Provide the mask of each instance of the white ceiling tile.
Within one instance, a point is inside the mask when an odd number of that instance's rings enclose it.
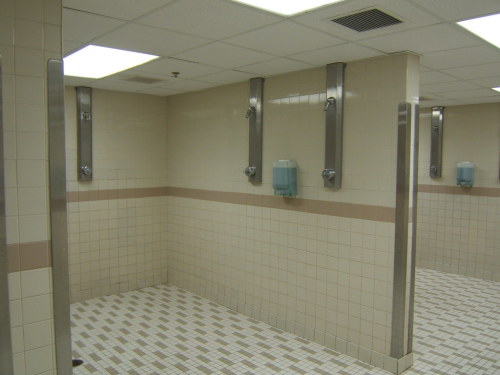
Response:
[[[453,82],[449,82],[421,85],[420,88],[421,93],[441,93],[446,92],[457,91],[470,90],[480,88],[478,85],[469,82],[463,81],[455,81]]]
[[[244,81],[255,77],[255,74],[240,71],[230,70],[225,70],[225,71],[198,77],[198,79],[203,81],[210,82],[218,84],[226,84]]]
[[[260,11],[228,1],[222,0],[180,0],[154,13],[138,19],[137,22],[153,26],[218,40],[282,20],[282,17]]]
[[[135,68],[135,70],[145,72],[171,76],[173,72],[179,72],[179,78],[183,79],[186,78],[193,78],[223,70],[219,68],[197,63],[170,58],[161,58]]]
[[[92,82],[94,80],[87,78],[76,77],[70,76],[64,76],[64,85],[67,86],[85,86]]]
[[[143,89],[147,87],[153,87],[163,85],[170,82],[174,82],[175,78],[168,76],[155,74],[136,71],[131,69],[104,78],[108,81],[117,82],[119,83],[137,87],[139,89]],[[146,83],[142,82],[138,82],[137,79],[152,79],[157,81],[153,82]]]
[[[344,62],[357,60],[381,55],[381,53],[372,49],[352,43],[347,43],[345,44],[311,51],[290,56],[290,58],[317,66],[340,61]]]
[[[63,42],[63,55],[66,56],[73,52],[74,52],[79,49],[80,49],[85,46],[85,43],[78,42],[64,41]]]
[[[497,77],[486,78],[476,79],[470,80],[470,82],[477,84],[481,86],[489,88],[496,87],[500,87],[500,75],[495,76]]]
[[[472,79],[479,78],[498,77],[500,74],[500,62],[495,63],[478,65],[467,66],[458,68],[446,69],[441,72],[454,76],[455,76],[461,79]]]
[[[188,50],[207,43],[207,39],[187,35],[161,29],[130,23],[94,41],[95,44],[104,46],[136,51],[166,56]]]
[[[401,31],[434,24],[439,23],[441,20],[435,16],[407,1],[397,0],[353,0],[338,3],[291,18],[295,21],[310,27],[327,32],[344,39],[354,41]],[[362,32],[358,32],[330,21],[336,18],[372,8],[376,8],[389,14],[403,21],[403,23],[368,31]]]
[[[69,8],[76,9],[96,14],[107,15],[105,16],[126,20],[131,20],[169,3],[174,0],[91,0],[63,0],[63,6]]]
[[[100,89],[111,90],[116,91],[137,92],[142,89],[145,89],[142,87],[138,88],[136,85],[129,83],[123,83],[115,80],[105,79],[100,79],[92,82],[87,85],[90,87]]]
[[[314,67],[313,65],[305,63],[284,58],[278,58],[278,59],[250,65],[238,68],[241,70],[259,75],[269,76],[274,75],[281,74],[293,71],[309,69]]]
[[[380,50],[387,53],[393,53],[403,51],[411,51],[422,54],[428,52],[441,51],[444,45],[448,49],[459,48],[480,45],[481,41],[477,38],[466,32],[445,24],[439,24],[422,28],[395,33],[379,37],[367,39],[357,42],[363,45]]]
[[[423,108],[428,108],[436,106],[453,106],[460,105],[464,104],[461,101],[443,98],[443,99],[428,100],[422,101],[420,103],[420,107]]]
[[[328,34],[297,24],[291,21],[285,21],[252,31],[224,40],[224,42],[280,56],[287,56],[293,54],[320,48],[344,43],[345,41]]]
[[[461,104],[474,104],[493,103],[500,103],[500,95],[497,97],[475,97],[471,98],[459,99],[457,99],[461,101]]]
[[[439,70],[450,68],[491,63],[496,62],[500,62],[500,50],[494,48],[490,46],[478,46],[476,47],[470,47],[429,53],[422,56],[420,60],[421,64],[434,69]]]
[[[165,96],[174,95],[180,93],[184,92],[183,91],[177,90],[161,87],[154,87],[156,88],[151,88],[141,91],[137,91],[140,93],[151,95],[160,96]]]
[[[63,39],[66,41],[80,42],[85,43],[99,36],[111,31],[124,24],[124,22],[111,18],[79,11],[66,9],[63,9]]]
[[[500,2],[496,0],[419,0],[412,0],[420,6],[437,15],[445,20],[452,21],[456,21],[488,14],[500,12]]]
[[[434,71],[430,70],[430,71],[421,72],[420,75],[420,84],[427,84],[440,83],[447,82],[455,81],[459,80],[457,78],[444,73],[438,71]]]
[[[193,80],[181,80],[179,81],[171,82],[160,86],[161,88],[165,88],[182,91],[189,91],[200,90],[215,86],[217,85],[213,83],[212,83]]]
[[[219,42],[217,42],[201,47],[182,53],[175,55],[174,57],[187,60],[230,69],[263,61],[272,59],[276,56],[273,56]]]
[[[500,93],[497,92],[491,89],[481,88],[482,89],[465,90],[461,90],[457,91],[447,92],[444,94],[447,98],[454,99],[464,99],[474,97],[496,97],[500,102]]]

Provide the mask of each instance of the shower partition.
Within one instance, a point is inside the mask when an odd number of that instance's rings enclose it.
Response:
[[[2,85],[2,57],[0,54],[0,317],[0,374],[13,374],[12,348],[11,343],[11,333],[8,288],[8,274],[7,261],[6,238],[5,215],[4,163],[3,136],[3,108]]]
[[[54,323],[56,352],[56,366],[58,375],[72,375],[71,341],[70,312],[68,257],[67,214],[66,187],[65,131],[64,124],[64,95],[63,64],[62,60],[52,59],[48,61],[47,69],[49,153],[50,215],[52,262]]]

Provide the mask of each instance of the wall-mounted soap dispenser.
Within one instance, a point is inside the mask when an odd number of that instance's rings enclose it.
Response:
[[[463,187],[472,187],[474,182],[474,164],[469,162],[461,162],[457,164],[457,170],[456,175],[457,185],[459,185]]]
[[[294,161],[288,160],[280,160],[273,163],[273,181],[274,195],[276,196],[293,197],[297,195],[297,165]]]

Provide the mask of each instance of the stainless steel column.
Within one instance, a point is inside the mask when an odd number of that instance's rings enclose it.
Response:
[[[420,110],[419,105],[415,105],[414,110],[414,125],[413,164],[413,175],[412,198],[412,237],[410,253],[410,260],[411,264],[410,269],[410,282],[409,311],[408,334],[408,347],[407,351],[408,353],[412,352],[413,344],[413,334],[414,312],[415,290],[416,253],[417,225],[418,188],[418,174],[419,152],[419,128]]]
[[[49,60],[47,68],[49,153],[50,215],[52,259],[53,293],[53,301],[55,329],[56,365],[58,375],[72,375],[72,368],[69,283],[68,262],[67,213],[66,192],[66,169],[65,144],[63,62],[59,60]]]
[[[3,123],[3,107],[2,84],[2,58],[0,55],[0,375],[7,375],[13,374],[13,369],[10,320],[8,286],[7,252],[6,243],[5,208],[4,162]]]
[[[342,156],[343,134],[343,113],[344,91],[344,72],[346,63],[334,63],[326,65],[327,77],[327,84],[326,95],[327,97],[324,108],[326,118],[325,121],[325,161],[324,168],[322,175],[325,187],[332,187],[338,189],[341,187],[342,177]]]
[[[92,180],[93,176],[92,139],[92,89],[88,87],[76,87],[77,109],[77,135],[78,175],[78,180],[83,181],[88,181]]]
[[[442,154],[443,132],[443,121],[444,107],[433,107],[431,110],[431,147],[430,164],[430,168],[429,173],[431,178],[442,177]]]
[[[405,348],[405,324],[407,323],[406,314],[407,286],[408,238],[409,214],[410,170],[411,117],[411,104],[407,103],[400,103],[398,107],[397,154],[396,200],[395,229],[395,243],[394,266],[393,291],[392,322],[391,353],[391,357],[399,359],[406,355]]]
[[[264,78],[252,78],[250,82],[249,107],[245,117],[249,119],[249,166],[244,171],[245,175],[248,176],[248,182],[262,182],[262,165],[263,157],[262,153],[263,143],[263,102],[263,90]]]

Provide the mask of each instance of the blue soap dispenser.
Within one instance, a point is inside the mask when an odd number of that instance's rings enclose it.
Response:
[[[457,185],[459,185],[463,187],[472,187],[474,182],[474,164],[470,162],[461,162],[457,164],[456,180]]]
[[[297,194],[297,165],[294,161],[288,160],[280,160],[273,163],[273,187],[275,196],[291,197],[295,197]]]

